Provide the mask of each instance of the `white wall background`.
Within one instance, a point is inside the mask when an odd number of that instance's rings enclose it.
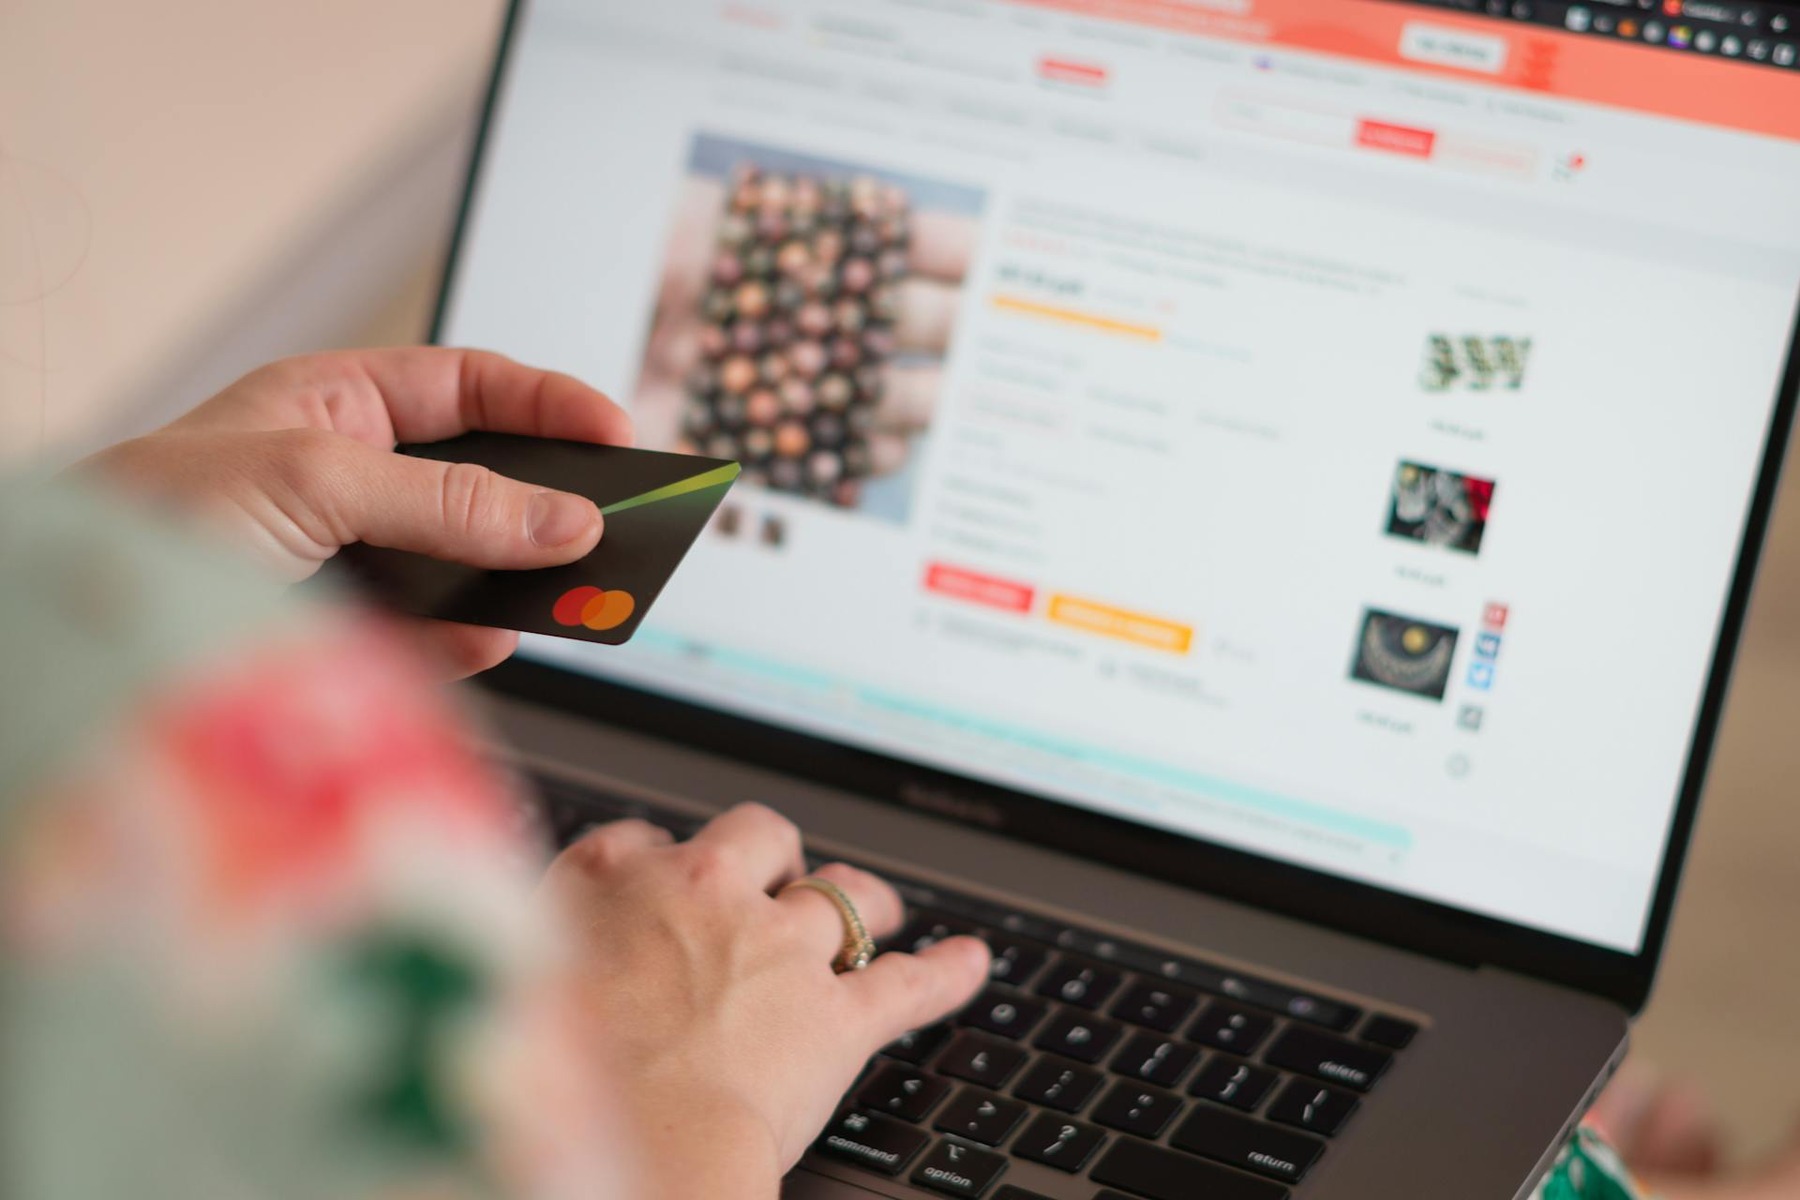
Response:
[[[439,251],[501,8],[499,0],[174,0],[152,5],[110,0],[5,0],[0,3],[0,459],[52,446],[73,450],[178,412],[259,359],[298,349],[354,341]]]

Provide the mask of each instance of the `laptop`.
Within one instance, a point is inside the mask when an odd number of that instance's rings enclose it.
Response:
[[[1234,0],[531,0],[511,6],[435,337],[492,348],[596,382],[634,410],[642,444],[739,460],[744,475],[636,637],[619,648],[534,637],[486,682],[504,752],[534,781],[560,837],[629,811],[683,830],[719,807],[754,797],[798,820],[815,859],[846,858],[885,873],[911,904],[902,949],[971,929],[995,949],[991,984],[965,1011],[884,1050],[784,1187],[792,1200],[1282,1200],[1525,1197],[1616,1063],[1653,984],[1793,414],[1800,265],[1800,7],[1773,3]]]

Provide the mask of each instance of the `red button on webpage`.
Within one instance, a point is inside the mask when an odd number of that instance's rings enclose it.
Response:
[[[928,569],[925,584],[928,591],[1007,611],[1025,613],[1031,610],[1034,593],[1034,587],[942,564],[931,564]]]
[[[1361,120],[1357,124],[1356,139],[1358,146],[1424,158],[1431,156],[1436,134],[1430,130],[1418,129],[1370,120]]]

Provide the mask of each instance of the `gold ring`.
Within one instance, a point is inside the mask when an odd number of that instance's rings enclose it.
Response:
[[[835,972],[859,971],[867,967],[875,955],[876,946],[854,904],[842,888],[826,879],[815,876],[805,876],[790,883],[781,889],[779,895],[784,895],[797,888],[809,888],[826,896],[837,908],[843,921],[845,934],[842,946],[832,965]]]

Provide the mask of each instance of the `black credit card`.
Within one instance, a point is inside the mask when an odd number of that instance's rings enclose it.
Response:
[[[533,570],[499,571],[442,562],[422,555],[360,544],[343,548],[337,557],[345,570],[389,605],[421,616],[610,644],[628,642],[739,474],[739,464],[719,459],[505,434],[471,433],[444,441],[400,447],[401,453],[448,462],[476,463],[513,479],[583,496],[597,504],[606,522],[596,550],[571,564]]]

